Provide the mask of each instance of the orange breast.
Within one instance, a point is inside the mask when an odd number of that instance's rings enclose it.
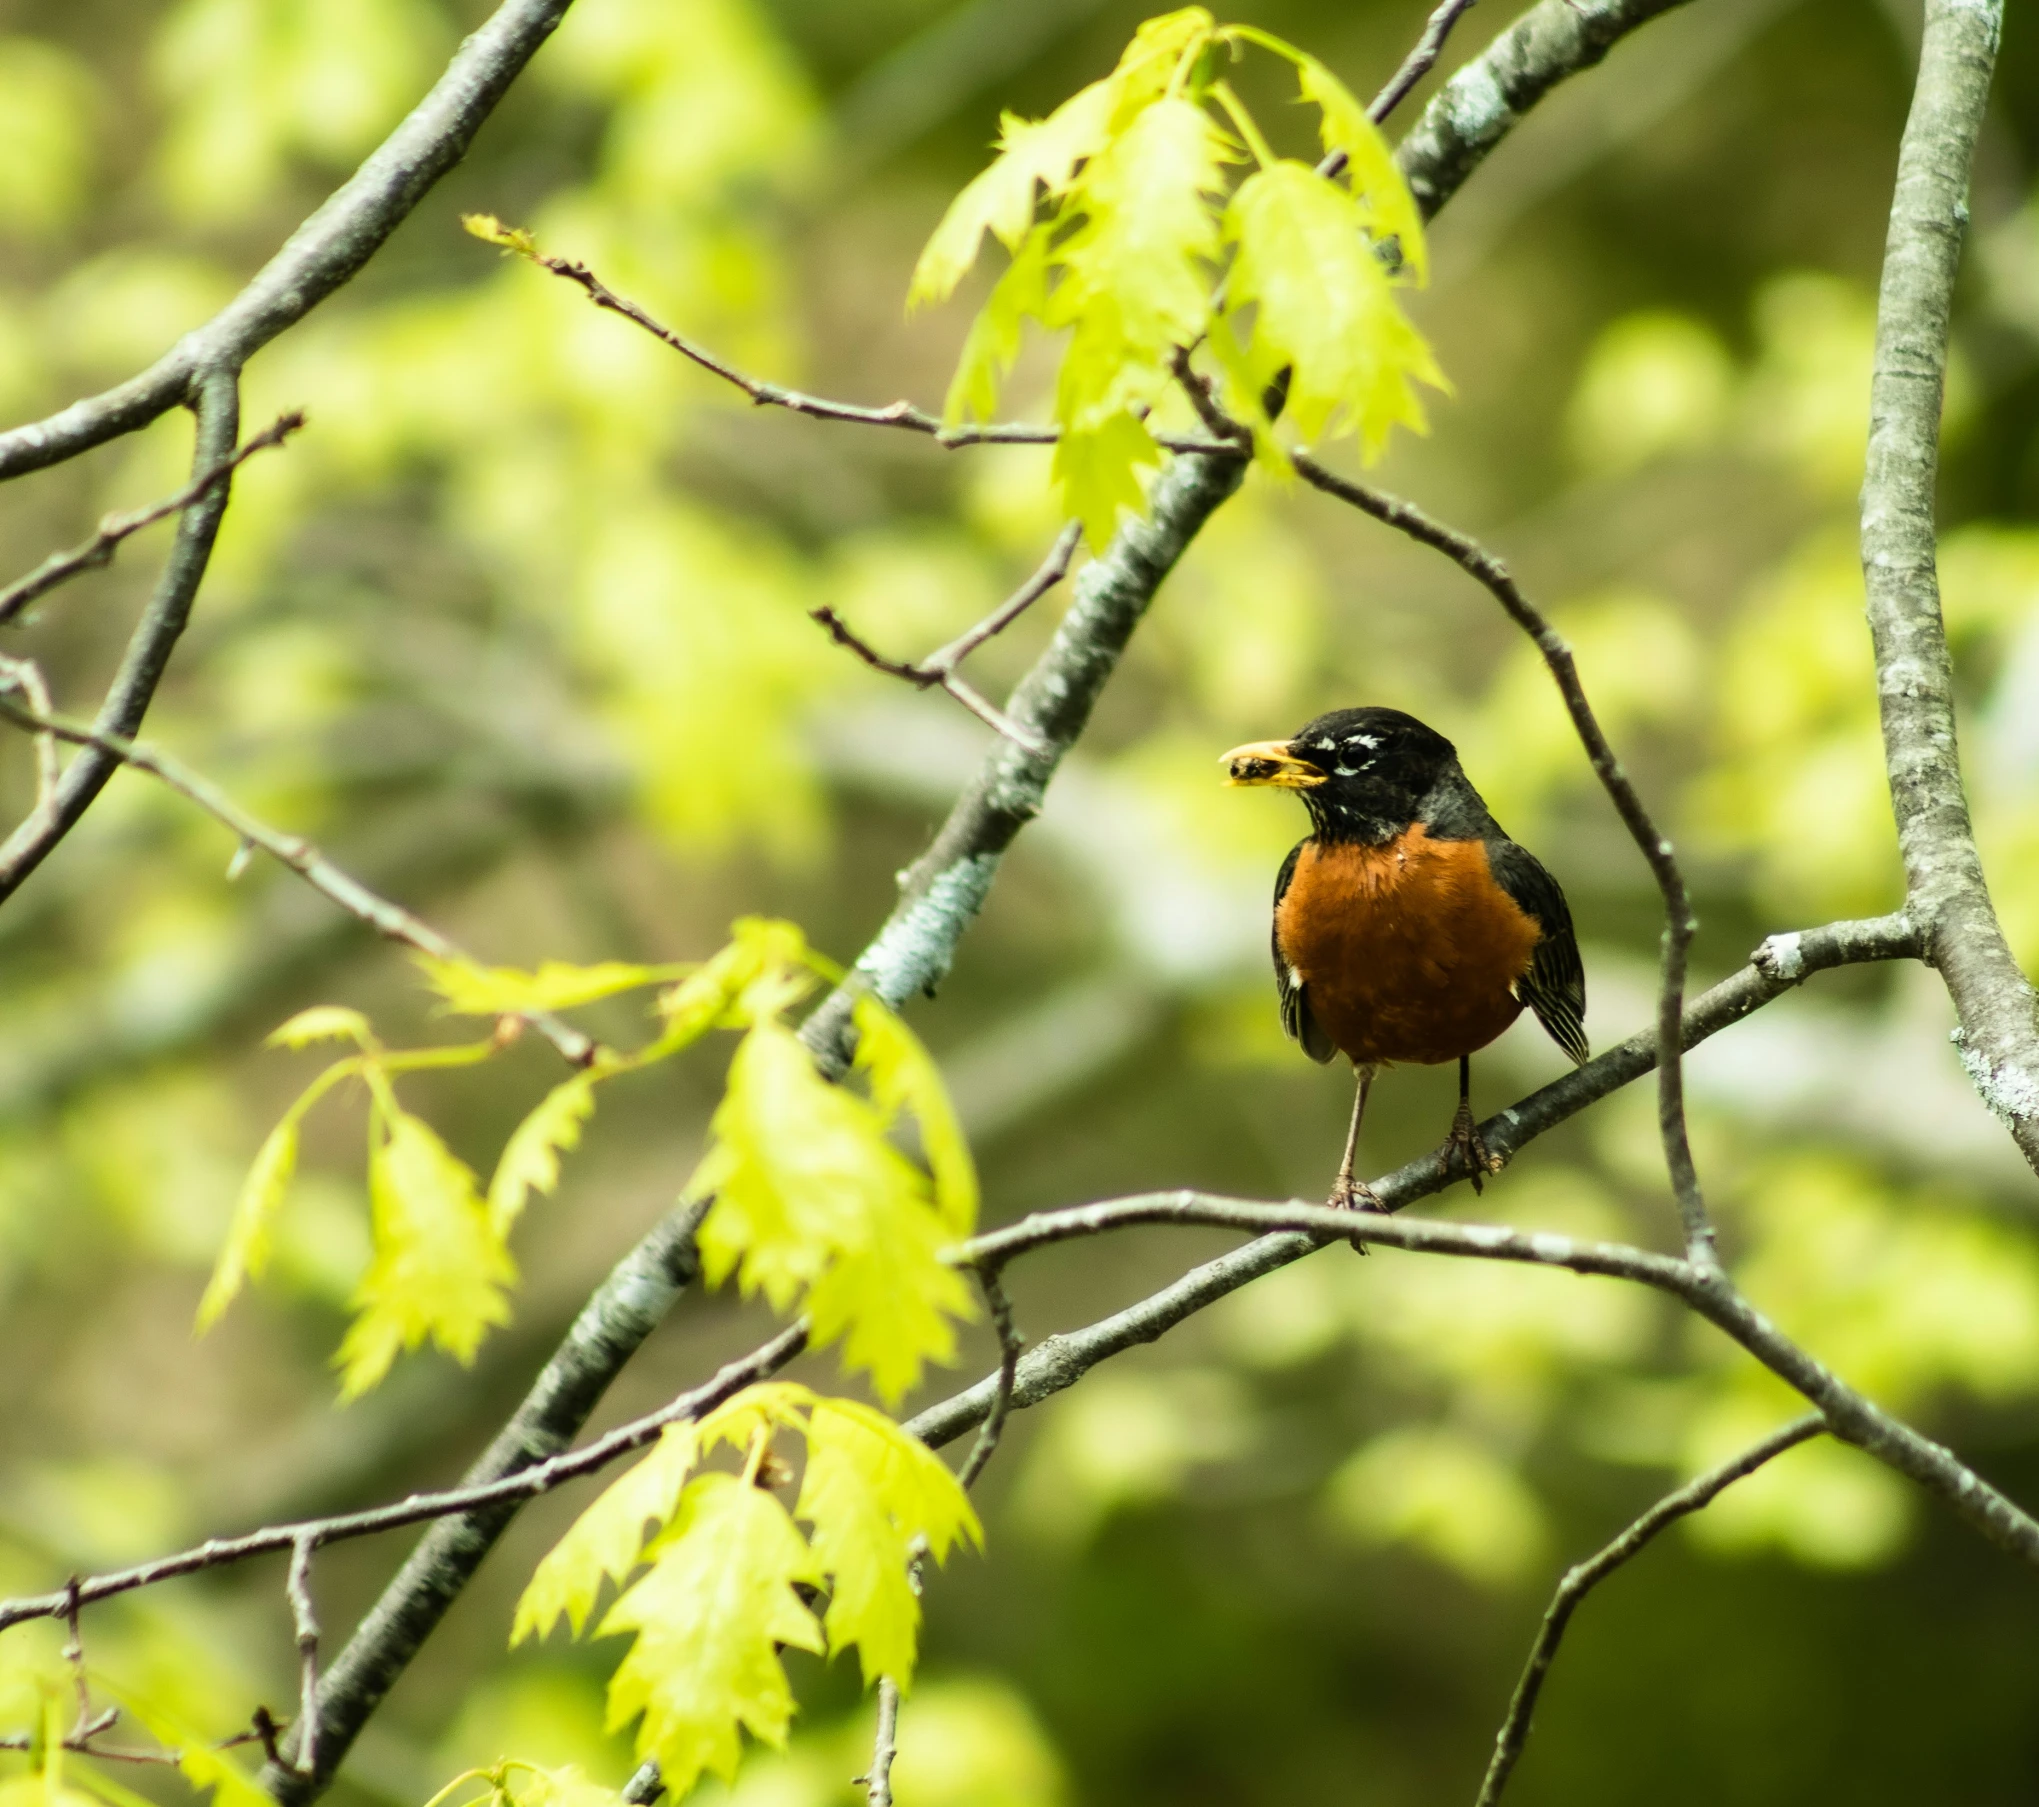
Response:
[[[1527,971],[1541,930],[1495,881],[1481,841],[1432,840],[1419,824],[1387,846],[1306,843],[1274,917],[1277,948],[1306,986],[1309,1010],[1337,1048],[1358,1064],[1446,1062],[1485,1046],[1511,1024],[1522,1007],[1510,988]]]

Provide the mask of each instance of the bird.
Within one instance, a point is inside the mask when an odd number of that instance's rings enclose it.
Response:
[[[1449,1172],[1461,1160],[1477,1194],[1486,1175],[1498,1170],[1477,1130],[1470,1103],[1470,1056],[1496,1039],[1527,1006],[1574,1065],[1587,1062],[1585,977],[1569,908],[1559,883],[1534,856],[1507,836],[1463,771],[1451,741],[1398,709],[1369,705],[1321,714],[1288,739],[1243,744],[1221,755],[1229,785],[1296,790],[1309,813],[1313,832],[1289,853],[1276,878],[1271,941],[1281,1019],[1287,1035],[1321,1065],[1343,1053],[1356,1071],[1356,1094],[1344,1153],[1328,1203],[1335,1207],[1381,1209],[1380,1199],[1352,1171],[1373,1078],[1384,1066],[1459,1062],[1459,1102],[1449,1135],[1439,1151]]]

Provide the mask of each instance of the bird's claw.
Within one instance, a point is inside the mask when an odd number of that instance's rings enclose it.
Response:
[[[1487,1147],[1479,1133],[1469,1105],[1461,1102],[1440,1154],[1448,1173],[1463,1169],[1478,1197],[1482,1192],[1485,1177],[1500,1172],[1503,1163]]]
[[[1335,1182],[1327,1202],[1328,1209],[1355,1209],[1383,1212],[1387,1209],[1379,1196],[1366,1184],[1347,1175],[1341,1175]]]

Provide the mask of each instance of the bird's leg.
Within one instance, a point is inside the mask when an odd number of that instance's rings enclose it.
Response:
[[[1365,1183],[1354,1179],[1354,1169],[1357,1144],[1368,1096],[1377,1069],[1369,1064],[1357,1067],[1356,1097],[1342,1160],[1328,1202],[1330,1207],[1336,1209],[1358,1208],[1374,1210],[1384,1209],[1380,1200]]]
[[[1485,1176],[1499,1170],[1499,1163],[1494,1160],[1478,1132],[1470,1103],[1470,1056],[1461,1056],[1459,1062],[1460,1097],[1452,1127],[1441,1152],[1448,1170],[1457,1162],[1463,1163],[1476,1195],[1481,1193]]]

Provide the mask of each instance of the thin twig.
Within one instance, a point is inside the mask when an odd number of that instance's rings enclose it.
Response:
[[[1476,1807],[1495,1807],[1526,1743],[1539,1694],[1569,1620],[1591,1589],[1636,1555],[1671,1523],[1703,1508],[1729,1486],[1826,1428],[1823,1416],[1815,1412],[1788,1423],[1734,1459],[1698,1477],[1655,1504],[1598,1553],[1565,1573],[1546,1612],[1496,1740],[1496,1748],[1476,1802]]]
[[[292,1613],[300,1666],[300,1703],[299,1718],[302,1729],[295,1752],[296,1762],[303,1774],[317,1773],[317,1703],[319,1627],[310,1588],[311,1565],[319,1540],[309,1533],[294,1540],[286,1582],[286,1591]]]
[[[1717,1245],[1692,1156],[1684,1111],[1682,1062],[1684,993],[1690,943],[1698,925],[1672,843],[1654,822],[1601,727],[1582,686],[1571,649],[1527,596],[1504,562],[1462,532],[1440,523],[1415,505],[1334,474],[1305,454],[1294,454],[1294,467],[1309,483],[1444,554],[1487,589],[1533,641],[1551,673],[1595,773],[1648,864],[1662,896],[1665,915],[1658,1011],[1658,1110],[1660,1138],[1685,1237],[1687,1257],[1697,1264],[1718,1269]]]
[[[135,511],[105,514],[92,538],[71,550],[52,554],[33,570],[0,591],[0,626],[12,622],[33,602],[78,574],[110,563],[119,545],[133,534],[204,499],[225,482],[240,465],[260,451],[278,446],[306,423],[302,410],[291,410],[221,460],[216,461],[169,498]]]
[[[56,734],[44,728],[34,733],[37,779],[35,804],[23,826],[23,832],[38,833],[55,815],[62,774]],[[53,711],[51,695],[39,666],[31,659],[0,656],[0,695],[9,689],[20,690],[36,713],[48,717]]]
[[[976,1482],[999,1445],[1011,1407],[1019,1360],[1025,1345],[1016,1328],[1011,1303],[1003,1287],[999,1266],[989,1263],[975,1267],[974,1271],[999,1342],[1000,1356],[993,1399],[978,1436],[959,1473],[960,1484],[967,1489]]]
[[[1477,0],[1442,0],[1429,17],[1422,35],[1396,72],[1368,106],[1368,117],[1377,125],[1382,123],[1435,64],[1451,31]]]
[[[891,1773],[897,1755],[898,1723],[901,1697],[898,1685],[890,1676],[881,1676],[876,1689],[877,1714],[872,1758],[866,1777],[860,1778],[865,1788],[867,1807],[892,1807]]]
[[[399,905],[371,891],[334,864],[310,841],[273,828],[250,814],[216,785],[162,750],[51,714],[45,709],[23,710],[0,695],[0,715],[23,727],[99,751],[162,782],[230,829],[244,846],[257,847],[299,875],[317,891],[380,934],[438,959],[466,961],[472,957],[439,931]],[[541,1033],[571,1065],[587,1066],[601,1054],[600,1043],[547,1011],[514,1013]]]
[[[703,346],[659,321],[639,304],[611,289],[584,263],[532,248],[518,253],[582,289],[596,306],[629,320],[700,367],[738,388],[756,405],[777,407],[814,419],[905,430],[929,437],[947,449],[994,444],[1054,445],[1060,432],[1052,426],[1017,423],[948,426],[941,418],[902,400],[877,408],[830,400],[751,376]],[[1236,455],[1236,448],[1190,436],[1159,434],[1155,442],[1170,451]]]
[[[773,1374],[806,1347],[807,1327],[803,1319],[659,1410],[618,1427],[588,1445],[481,1485],[411,1495],[399,1501],[357,1512],[262,1528],[235,1538],[221,1538],[133,1567],[83,1579],[56,1593],[0,1601],[0,1630],[33,1618],[62,1618],[73,1603],[84,1605],[186,1575],[285,1550],[305,1548],[388,1531],[506,1501],[527,1499],[599,1470],[617,1458],[654,1440],[666,1424],[700,1416],[754,1381]]]
[[[92,1737],[94,1729],[103,1729],[113,1722],[112,1717],[102,1716],[103,1723],[95,1726],[91,1706],[90,1691],[85,1669],[80,1618],[79,1580],[75,1574],[67,1581],[64,1617],[68,1636],[61,1654],[70,1671],[77,1704],[77,1715],[70,1738],[82,1742]]]
[[[1036,757],[1046,757],[1051,752],[1045,742],[988,701],[959,675],[956,667],[977,648],[1006,628],[1066,576],[1081,536],[1081,524],[1072,522],[1062,532],[1039,569],[1010,597],[984,619],[918,663],[911,664],[886,658],[857,634],[833,608],[825,605],[811,610],[809,616],[826,629],[834,640],[872,668],[921,688],[940,687],[1008,739]]]

